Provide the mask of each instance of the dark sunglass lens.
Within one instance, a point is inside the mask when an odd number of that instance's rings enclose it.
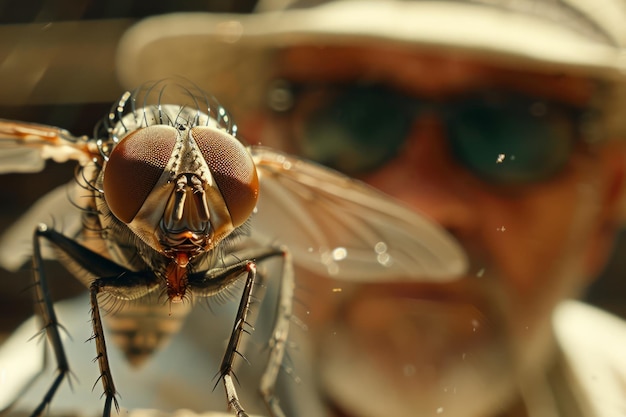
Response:
[[[572,120],[567,113],[546,103],[522,100],[513,102],[464,102],[448,115],[447,131],[454,154],[459,161],[477,175],[490,182],[506,184],[522,184],[545,180],[560,170],[569,158],[575,137]]]
[[[323,105],[309,118],[300,146],[300,150],[303,156],[352,175],[362,174],[376,169],[396,155],[408,133],[413,117],[405,99],[387,88],[374,86],[356,86],[345,90]]]

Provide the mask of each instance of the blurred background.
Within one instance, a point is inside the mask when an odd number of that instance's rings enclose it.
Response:
[[[256,0],[190,0],[166,1],[112,0],[104,1],[72,0],[44,1],[22,0],[0,0],[0,118],[34,122],[62,127],[77,135],[90,134],[97,121],[108,112],[111,105],[123,91],[115,77],[115,52],[117,43],[124,31],[139,19],[153,15],[182,11],[200,11],[242,13],[252,11]],[[75,165],[49,163],[44,172],[37,174],[16,174],[0,176],[0,233],[41,196],[55,187],[73,179]],[[0,269],[0,335],[5,336],[33,312],[32,295],[29,289],[31,281],[30,265],[26,265],[20,272],[13,273]],[[626,236],[622,233],[613,258],[603,276],[592,288],[587,298],[593,303],[626,318],[626,256]],[[81,293],[85,288],[54,262],[48,262],[47,266],[53,285],[53,297],[57,300]],[[31,237],[25,235],[24,240],[29,241]]]

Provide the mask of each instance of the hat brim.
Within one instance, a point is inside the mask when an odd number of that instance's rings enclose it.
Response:
[[[507,65],[541,71],[561,71],[614,80],[623,78],[623,65],[618,48],[591,38],[576,31],[534,16],[510,12],[496,8],[457,2],[378,2],[349,1],[331,3],[316,8],[252,14],[248,15],[188,13],[157,16],[138,23],[125,34],[119,45],[116,66],[120,80],[124,86],[131,88],[149,79],[156,79],[175,75],[187,77],[214,94],[228,106],[236,105],[238,101],[247,101],[259,93],[269,75],[266,63],[275,49],[302,44],[365,44],[370,45],[395,43],[405,46],[458,51]]]

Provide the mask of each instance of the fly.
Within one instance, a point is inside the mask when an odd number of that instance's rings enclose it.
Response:
[[[124,94],[95,129],[93,137],[76,137],[59,128],[0,119],[0,172],[41,171],[44,160],[76,160],[79,166],[70,202],[81,209],[81,220],[74,233],[66,230],[62,233],[43,223],[34,229],[32,253],[14,249],[0,251],[0,265],[14,269],[32,254],[36,288],[47,335],[52,347],[59,372],[32,415],[42,415],[70,370],[63,346],[43,264],[45,245],[66,262],[67,268],[89,289],[93,334],[104,397],[104,417],[110,416],[113,407],[119,410],[115,385],[109,363],[101,313],[101,297],[106,296],[118,301],[135,300],[126,307],[153,319],[164,300],[171,308],[180,304],[183,318],[195,299],[219,295],[240,281],[245,281],[234,323],[218,373],[225,389],[228,408],[239,417],[247,416],[233,382],[233,365],[246,327],[254,287],[260,278],[256,265],[271,259],[281,259],[277,313],[268,345],[270,352],[259,390],[271,416],[284,416],[273,391],[283,358],[291,320],[294,283],[293,263],[317,275],[352,281],[445,279],[460,275],[467,263],[457,244],[433,224],[362,183],[312,163],[260,146],[248,146],[236,138],[237,128],[224,108],[193,84],[178,80],[161,80]],[[158,343],[127,342],[120,343],[133,364],[152,354]],[[18,222],[8,234],[9,238],[22,236],[27,225]],[[176,333],[176,324],[164,333]],[[117,313],[110,312],[112,323]]]

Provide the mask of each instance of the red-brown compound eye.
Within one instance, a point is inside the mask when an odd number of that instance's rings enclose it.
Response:
[[[202,154],[223,197],[231,217],[233,225],[237,227],[244,223],[250,216],[255,208],[258,196],[259,184],[255,165],[250,155],[243,144],[230,135],[224,132],[205,127],[193,127],[191,131],[191,136],[196,142]]]
[[[176,129],[170,126],[160,125],[154,125],[138,130],[130,134],[120,141],[112,151],[104,168],[103,187],[105,200],[111,211],[118,219],[126,223],[130,223],[139,211],[161,176],[169,161],[176,143],[177,133]]]

